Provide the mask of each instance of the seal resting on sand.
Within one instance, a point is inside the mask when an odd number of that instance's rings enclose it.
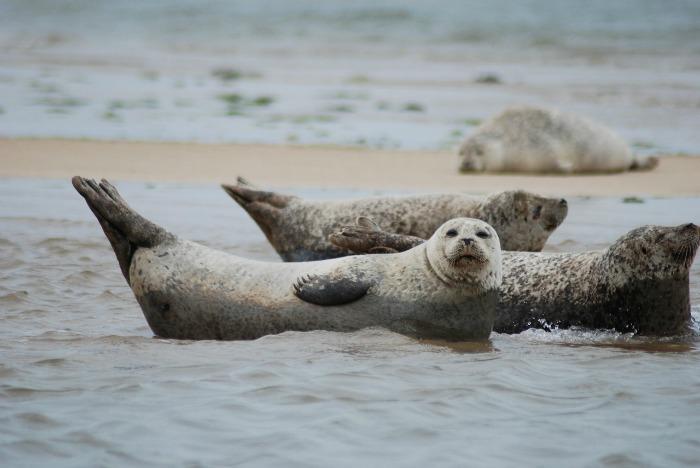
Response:
[[[464,217],[480,219],[491,225],[498,232],[502,250],[540,251],[553,231],[563,222],[568,210],[566,200],[557,198],[547,198],[523,191],[509,191],[496,193],[487,197],[480,197],[457,194],[447,194],[368,198],[342,201],[308,201],[292,196],[254,189],[246,180],[240,178],[237,185],[222,185],[223,189],[253,218],[284,261],[307,261],[341,257],[351,254],[348,250],[339,248],[328,241],[328,235],[340,226],[351,223],[359,216],[369,216],[378,221],[383,229],[401,234],[427,238],[442,224],[449,219]]]
[[[111,184],[75,177],[72,182],[97,218],[114,250],[122,271],[154,333],[160,337],[183,339],[250,339],[291,330],[300,331],[320,330],[349,331],[377,325],[413,337],[452,340],[480,340],[488,338],[493,324],[497,290],[501,282],[501,255],[498,237],[494,229],[482,221],[463,218],[448,221],[424,244],[403,253],[386,256],[365,255],[310,263],[276,263],[253,261],[226,254],[177,237],[142,217],[128,206]]]
[[[700,242],[700,229],[692,223],[674,227],[646,226],[635,229],[624,235],[605,250],[580,253],[547,253],[503,252],[503,280],[500,292],[494,331],[504,333],[518,333],[529,328],[566,328],[578,326],[594,329],[614,329],[621,332],[634,332],[645,335],[679,335],[687,332],[690,319],[689,271]],[[397,252],[420,245],[424,240],[383,231],[367,218],[358,220],[356,226],[346,226],[331,235],[331,242],[355,252]]]
[[[508,109],[480,126],[463,143],[459,151],[461,172],[498,172],[555,173],[569,174],[578,173],[605,173],[639,169],[651,169],[659,163],[655,157],[642,158],[635,156],[620,137],[600,124],[579,116],[554,110],[532,107],[514,107]]]

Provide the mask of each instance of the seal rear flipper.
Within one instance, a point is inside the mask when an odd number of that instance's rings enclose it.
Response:
[[[241,176],[237,176],[236,181],[236,182],[238,186],[243,186],[252,189],[256,189],[257,187],[247,179],[245,177]]]
[[[133,254],[138,247],[152,247],[166,241],[174,238],[174,236],[161,227],[147,220],[135,211],[125,202],[116,189],[105,178],[99,183],[93,180],[76,176],[71,180],[74,187],[86,201],[90,209],[96,217],[114,250],[124,277],[129,284],[129,268]]]
[[[247,180],[239,178],[238,185],[233,185],[221,184],[222,189],[230,196],[250,215],[266,236],[272,245],[276,246],[275,239],[273,233],[280,222],[282,222],[283,210],[295,197],[283,195],[272,192],[263,191],[254,189]]]
[[[280,209],[285,208],[294,197],[273,192],[260,190],[255,189],[246,179],[239,177],[237,185],[221,184],[222,189],[238,203],[247,210],[246,206],[255,202],[269,205],[272,207]]]
[[[638,171],[651,170],[657,167],[659,163],[658,157],[650,156],[642,157],[636,154],[630,168],[631,171]]]
[[[373,283],[362,274],[352,276],[335,277],[330,275],[317,276],[313,275],[298,278],[293,287],[294,293],[299,299],[312,304],[323,306],[344,305],[355,301],[365,296]]]

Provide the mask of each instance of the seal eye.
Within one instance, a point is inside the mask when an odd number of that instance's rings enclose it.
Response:
[[[451,229],[447,231],[446,234],[447,237],[453,237],[457,236],[458,233],[457,230],[453,229]]]
[[[542,205],[538,205],[533,211],[533,219],[537,219],[540,217],[542,209]]]
[[[488,232],[484,231],[480,231],[475,235],[480,238],[485,239],[490,237],[490,235]]]

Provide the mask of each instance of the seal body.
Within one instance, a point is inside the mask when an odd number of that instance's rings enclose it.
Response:
[[[674,227],[647,226],[636,229],[621,237],[606,250],[577,253],[551,253],[503,252],[503,281],[500,289],[494,331],[505,333],[518,333],[530,328],[566,328],[577,326],[595,329],[613,329],[620,332],[633,332],[645,335],[676,335],[686,333],[690,319],[689,271],[700,242],[700,232],[695,224],[686,224]],[[421,240],[379,231],[376,227],[372,228],[365,224],[357,226],[346,226],[331,236],[333,242],[357,252],[378,251],[399,251],[404,248],[415,248]]]
[[[350,254],[349,250],[338,247],[328,240],[328,236],[341,225],[352,223],[359,216],[367,216],[376,221],[383,230],[405,235],[427,238],[441,225],[449,219],[464,217],[475,218],[485,221],[495,229],[500,239],[502,250],[540,251],[553,231],[563,222],[568,210],[566,199],[548,198],[522,191],[509,191],[497,193],[487,197],[480,197],[457,194],[442,194],[395,197],[381,197],[336,201],[312,201],[252,188],[246,183],[235,184],[222,186],[227,193],[249,213],[259,226],[284,261],[306,261],[342,257]]]
[[[98,219],[114,249],[125,276],[153,332],[160,337],[184,339],[251,339],[292,330],[299,331],[319,330],[348,331],[377,326],[415,337],[455,340],[487,339],[490,334],[495,314],[496,291],[501,282],[500,251],[497,233],[484,222],[470,219],[452,220],[440,228],[428,242],[408,251],[388,256],[355,256],[339,259],[305,263],[272,263],[247,260],[180,239],[141,217],[127,205],[107,181],[100,183],[75,177],[73,183]]]
[[[574,326],[596,329],[613,329],[620,332],[632,332],[643,335],[677,335],[687,333],[690,320],[689,270],[700,242],[699,228],[692,223],[675,227],[647,226],[633,230],[620,238],[606,250],[580,253],[504,253],[504,280],[500,291],[495,330],[504,333],[517,333],[529,328],[568,328]]]
[[[514,107],[507,110],[478,127],[463,143],[459,151],[460,170],[464,172],[514,172],[537,173],[598,173],[617,172],[634,169],[651,169],[659,162],[654,158],[641,159],[633,154],[624,140],[607,128],[590,120],[573,114],[535,107]]]
[[[252,261],[232,256],[185,240],[148,249],[138,249],[131,264],[131,287],[153,332],[158,336],[183,339],[215,339],[224,340],[251,339],[292,330],[297,331],[323,330],[350,331],[373,326],[378,326],[415,337],[457,340],[487,339],[493,324],[496,301],[495,291],[475,295],[473,291],[447,287],[429,271],[425,264],[425,247],[393,256],[358,256],[320,262],[279,264]],[[351,303],[319,305],[307,302],[296,296],[293,286],[301,277],[331,277],[354,278],[362,273],[374,282],[370,293]]]

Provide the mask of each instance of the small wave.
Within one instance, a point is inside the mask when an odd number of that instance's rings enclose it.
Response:
[[[15,418],[23,423],[33,426],[40,427],[57,427],[61,425],[60,423],[44,414],[35,412],[25,412],[14,415]]]
[[[574,347],[581,346],[608,347],[613,348],[651,352],[687,352],[696,349],[694,335],[683,335],[668,337],[650,337],[637,335],[633,333],[624,333],[613,330],[597,330],[578,327],[572,327],[568,329],[552,329],[551,331],[531,328],[515,335],[510,335],[513,339],[546,344],[557,344]],[[502,338],[508,336],[501,334]]]
[[[10,367],[5,364],[0,363],[0,378],[5,379],[12,376],[16,375],[18,372],[16,368]]]
[[[96,241],[86,240],[81,240],[62,237],[52,237],[50,238],[46,238],[34,243],[34,247],[55,255],[62,255],[71,254],[75,252],[80,252],[84,250],[93,250],[91,249],[103,250],[107,250],[105,243]]]
[[[6,248],[10,247],[14,249],[20,249],[20,245],[8,239],[2,238],[0,238],[0,248]]]
[[[607,342],[618,342],[634,339],[634,333],[623,333],[612,330],[596,330],[578,327],[572,327],[568,329],[559,329],[555,328],[549,329],[531,328],[512,336],[531,341],[547,343],[583,344]]]
[[[0,303],[5,304],[16,304],[26,302],[29,297],[29,293],[25,290],[21,290],[1,296],[0,297]]]
[[[84,285],[102,279],[103,275],[93,270],[86,269],[76,273],[70,273],[64,277],[64,281],[66,284],[77,285]]]
[[[0,385],[0,395],[13,398],[24,398],[42,395],[54,395],[74,393],[81,393],[83,390],[75,388],[55,389],[43,389],[26,387],[7,385]]]
[[[32,223],[41,223],[42,225],[51,224],[62,226],[75,225],[88,225],[90,221],[80,220],[76,220],[57,218],[40,217],[18,216],[1,216],[0,220],[5,221],[11,222]]]
[[[51,358],[49,359],[45,359],[37,361],[36,360],[33,364],[38,366],[57,367],[62,366],[68,362],[68,360],[63,358]]]

